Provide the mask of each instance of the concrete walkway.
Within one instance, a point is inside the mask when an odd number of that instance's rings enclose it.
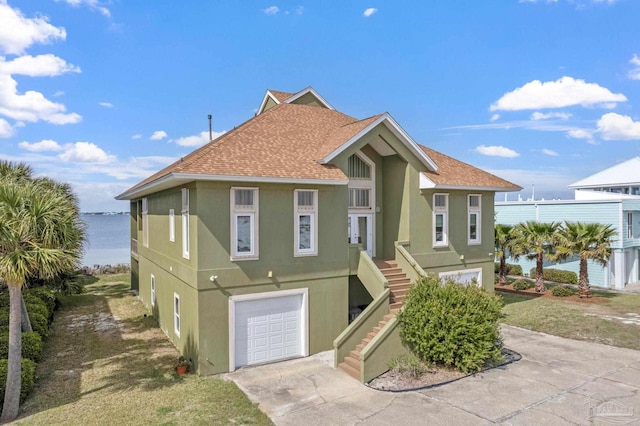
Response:
[[[433,389],[401,393],[391,393],[373,390],[359,383],[343,372],[332,368],[333,352],[327,352],[306,358],[255,367],[243,368],[227,375],[278,425],[415,425],[419,424],[452,425],[500,424],[507,425],[533,425],[640,424],[640,351],[572,340],[503,325],[502,333],[506,346],[522,355],[522,360],[510,365],[488,371]]]

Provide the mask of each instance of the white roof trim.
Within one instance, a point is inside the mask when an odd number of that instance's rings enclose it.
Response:
[[[118,200],[124,200],[137,198],[141,196],[187,183],[193,181],[231,181],[242,182],[265,183],[296,184],[313,185],[348,185],[348,180],[313,179],[299,178],[263,177],[245,176],[223,175],[198,174],[176,173],[171,173],[133,190],[126,191],[115,197]]]
[[[377,119],[370,124],[324,158],[318,161],[323,165],[330,162],[337,156],[354,143],[374,128],[381,123],[385,123],[395,136],[424,164],[427,169],[435,172],[439,169],[436,164],[399,125],[388,113],[384,113]]]
[[[516,192],[522,190],[520,189],[499,187],[485,186],[459,185],[441,185],[437,184],[427,177],[424,173],[420,173],[419,180],[419,190],[428,189],[435,189],[458,190],[468,190],[472,191],[475,190],[503,192]]]
[[[311,93],[322,105],[331,110],[335,110],[335,108],[328,102],[316,91],[311,87],[307,87],[309,88],[304,89],[288,98],[283,102],[287,103],[291,103],[297,99],[309,93]]]
[[[263,112],[264,106],[265,108],[267,101],[268,103],[268,99],[272,99],[276,104],[280,104],[280,103],[276,97],[272,94],[270,90],[267,90],[260,106],[256,115],[258,115]]]

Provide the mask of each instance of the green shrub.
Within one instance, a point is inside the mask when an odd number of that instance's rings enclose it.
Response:
[[[408,375],[414,378],[418,378],[424,374],[432,371],[432,364],[426,363],[413,355],[403,355],[396,357],[389,362],[389,367],[400,374],[404,375]]]
[[[39,333],[43,341],[48,336],[49,332],[49,322],[47,318],[37,313],[29,315],[33,331]]]
[[[501,360],[501,351],[498,321],[501,316],[502,302],[499,296],[493,295],[476,286],[463,286],[450,281],[443,285],[437,277],[429,276],[413,286],[407,297],[404,309],[397,315],[400,326],[400,336],[404,345],[421,361],[428,363],[455,367],[464,372],[476,371],[481,369],[488,360]]]
[[[567,297],[578,293],[577,290],[569,286],[556,286],[552,288],[552,293],[554,296],[561,297]]]
[[[533,287],[534,287],[534,285],[531,281],[523,279],[518,279],[513,282],[512,287],[515,290],[520,291],[529,289]]]
[[[9,324],[9,307],[3,308],[5,307],[1,308],[0,309],[0,326],[8,326]]]
[[[22,403],[33,389],[35,384],[35,375],[36,365],[32,360],[23,358],[21,361],[21,383],[20,402]],[[0,359],[0,400],[4,401],[6,385],[8,363],[8,359]]]
[[[506,263],[507,275],[513,275],[522,276],[523,272],[522,268],[519,264],[514,264]],[[495,262],[494,267],[494,271],[496,274],[499,273],[500,262]]]
[[[578,280],[577,274],[574,272],[551,268],[544,268],[543,271],[543,276],[544,280],[554,282],[570,284],[577,284]],[[530,270],[530,276],[535,278],[535,267]]]
[[[28,313],[30,317],[34,314],[39,314],[47,318],[49,322],[51,322],[52,316],[48,309],[47,308],[44,304],[38,304],[30,302],[26,304],[26,308]]]
[[[22,358],[26,358],[32,360],[37,363],[42,359],[43,349],[44,347],[41,336],[35,332],[25,332],[21,334],[22,340]],[[9,331],[0,334],[0,359],[8,359],[9,339]]]
[[[58,300],[54,291],[46,287],[35,287],[24,290],[24,293],[30,295],[34,296],[40,299],[47,307],[51,312],[55,311],[59,306]]]

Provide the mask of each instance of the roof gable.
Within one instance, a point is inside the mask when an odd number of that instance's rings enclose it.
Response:
[[[308,87],[296,93],[282,92],[268,89],[265,95],[258,110],[257,115],[267,111],[274,106],[284,103],[293,103],[317,106],[333,110],[336,109],[330,104],[316,91],[312,87]]]

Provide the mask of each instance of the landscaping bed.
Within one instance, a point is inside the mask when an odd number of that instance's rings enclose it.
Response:
[[[513,289],[513,284],[502,285],[496,284],[494,288],[496,292],[500,292],[516,294],[533,297],[540,297],[550,299],[584,303],[608,303],[609,299],[601,296],[594,295],[591,297],[586,297],[582,298],[577,294],[569,296],[554,296],[551,290],[553,286],[547,286],[547,290],[542,293],[535,292],[535,288],[531,288],[522,290],[517,290]]]

